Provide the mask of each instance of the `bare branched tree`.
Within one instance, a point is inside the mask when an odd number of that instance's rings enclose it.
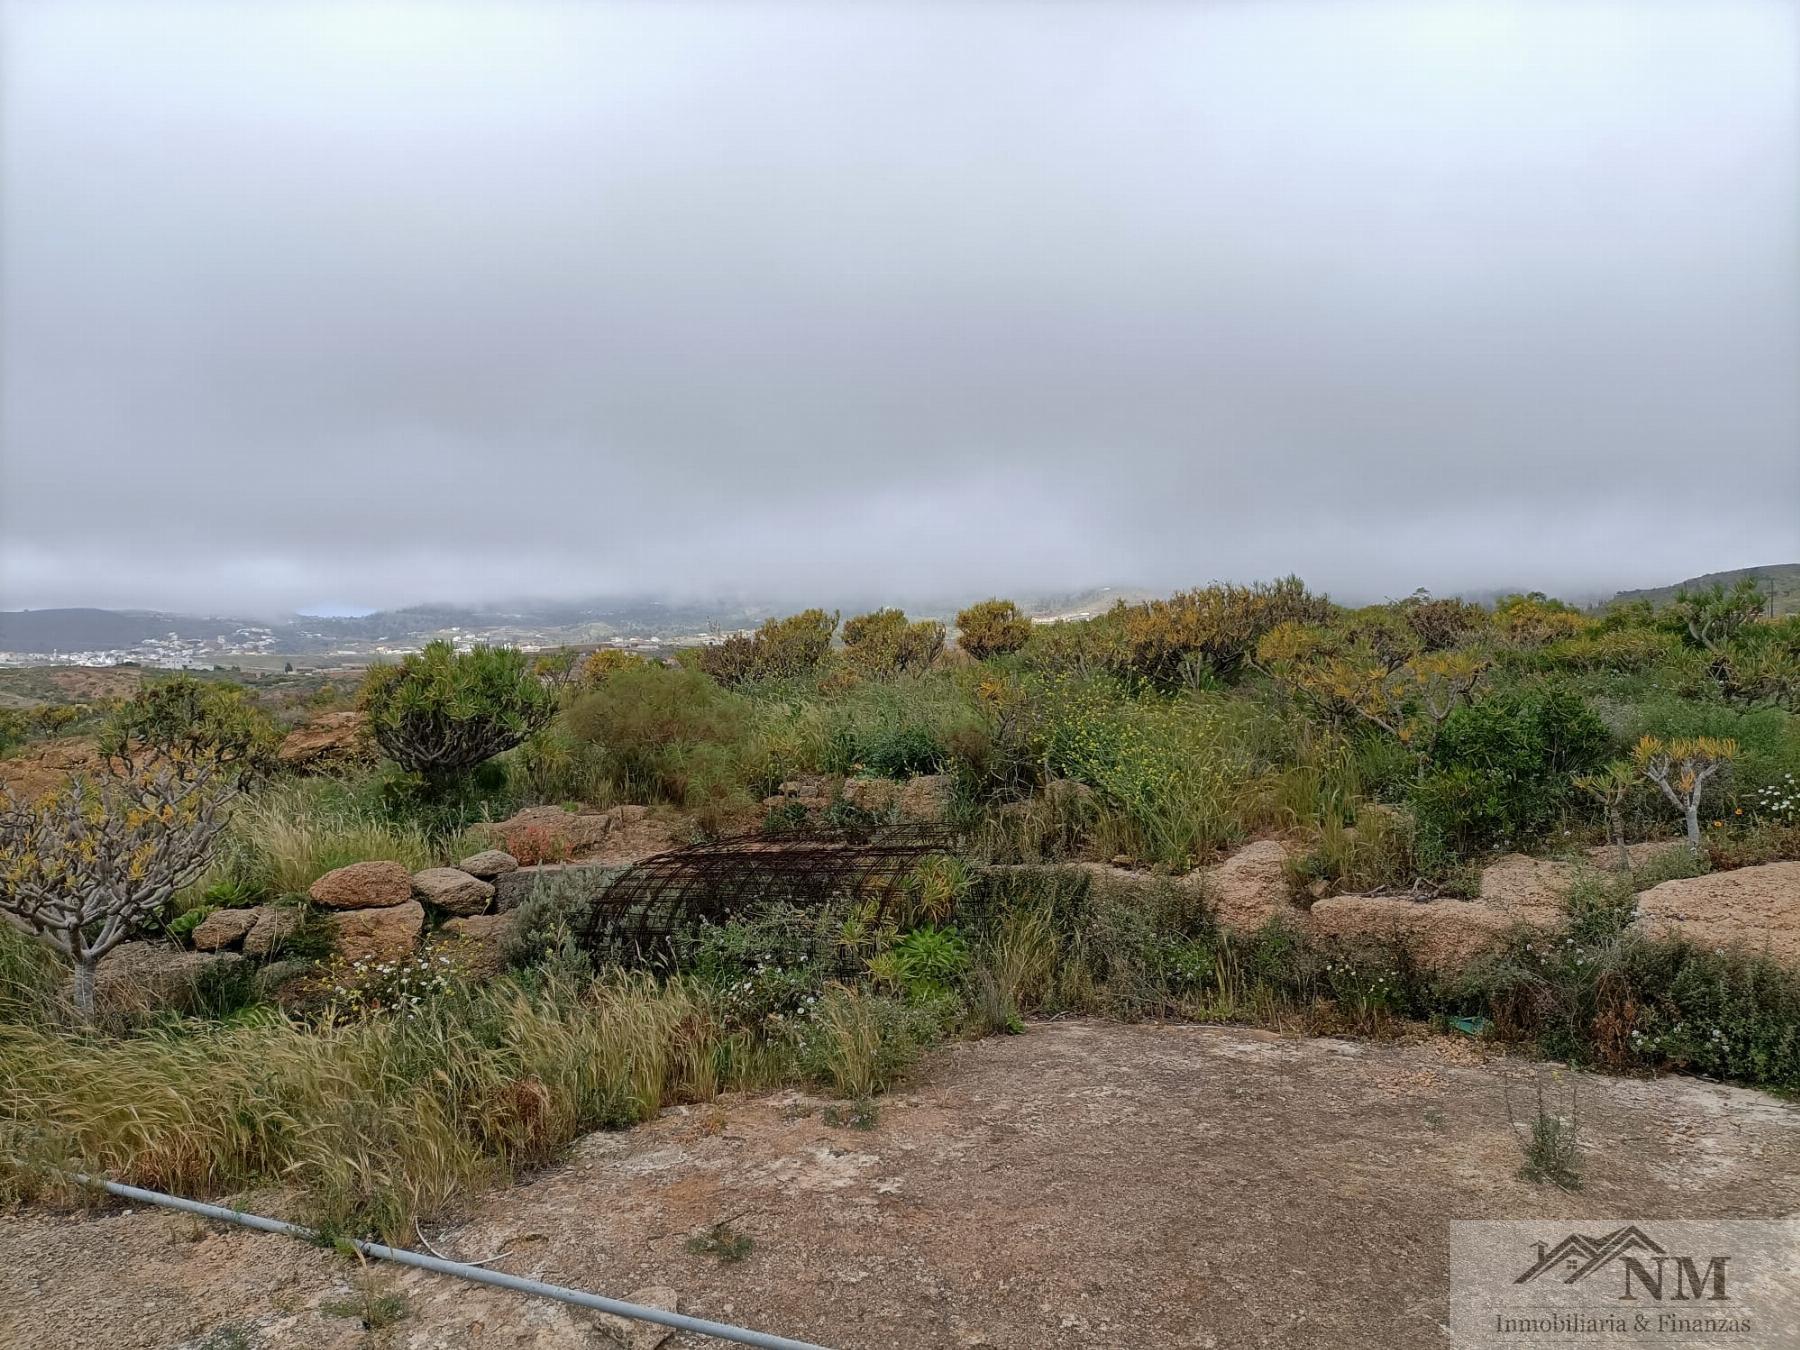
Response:
[[[1645,735],[1634,749],[1634,760],[1638,768],[1684,816],[1688,844],[1697,854],[1701,845],[1699,809],[1707,781],[1737,756],[1738,748],[1735,740],[1706,737],[1672,740],[1666,744],[1657,738]]]
[[[94,1018],[94,974],[100,959],[156,916],[175,893],[201,875],[224,823],[226,796],[216,764],[163,764],[92,781],[80,779],[33,803],[17,802],[0,793],[0,912],[13,917],[74,963],[74,1002],[83,1019]]]

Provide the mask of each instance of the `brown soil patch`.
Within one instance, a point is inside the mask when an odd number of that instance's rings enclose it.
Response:
[[[428,1234],[440,1251],[472,1259],[508,1248],[497,1268],[619,1296],[655,1283],[674,1286],[686,1311],[841,1347],[1243,1347],[1440,1347],[1446,1307],[1447,1221],[1459,1218],[1770,1217],[1800,1209],[1800,1110],[1754,1092],[1676,1078],[1646,1081],[1562,1074],[1580,1087],[1585,1189],[1572,1195],[1517,1180],[1520,1154],[1504,1098],[1509,1078],[1518,1102],[1545,1065],[1481,1061],[1468,1042],[1369,1043],[1292,1039],[1252,1030],[1069,1022],[946,1049],[862,1131],[825,1125],[819,1100],[785,1094],[677,1109],[638,1129],[581,1140],[565,1164],[478,1203],[462,1224]],[[285,1239],[198,1227],[182,1217],[114,1209],[89,1215],[16,1214],[0,1222],[0,1342],[17,1347],[192,1347],[218,1328],[238,1325],[259,1348],[594,1347],[608,1345],[568,1308],[423,1274],[378,1272],[410,1301],[411,1315],[369,1342],[359,1325],[321,1310],[347,1293],[352,1264]],[[723,1219],[756,1243],[736,1265],[687,1251],[688,1237]]]
[[[142,672],[138,669],[118,667],[69,667],[52,670],[49,679],[74,703],[94,702],[109,698],[128,698],[136,693],[142,682]]]
[[[95,774],[105,766],[92,737],[77,737],[34,744],[15,757],[0,759],[0,788],[18,800],[29,801],[60,788],[73,776]]]

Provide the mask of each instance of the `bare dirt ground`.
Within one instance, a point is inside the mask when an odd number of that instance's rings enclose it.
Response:
[[[655,1284],[679,1291],[682,1310],[838,1347],[1420,1347],[1444,1345],[1447,1221],[1458,1218],[1777,1217],[1800,1214],[1800,1108],[1758,1093],[1679,1077],[1647,1081],[1558,1073],[1556,1092],[1578,1085],[1585,1188],[1572,1194],[1524,1183],[1505,1085],[1521,1118],[1536,1106],[1532,1081],[1551,1066],[1482,1059],[1465,1040],[1359,1043],[1235,1029],[1066,1022],[940,1051],[865,1131],[826,1123],[823,1101],[789,1093],[672,1110],[642,1128],[581,1140],[565,1164],[476,1203],[461,1224],[426,1233],[444,1253],[468,1260],[510,1247],[497,1268],[621,1297]],[[152,1211],[114,1209],[85,1214],[16,1213],[0,1220],[0,1344],[17,1347],[509,1348],[556,1350],[623,1344],[564,1306],[413,1272],[373,1271],[380,1288],[405,1297],[408,1314],[378,1331],[343,1313],[356,1265],[306,1245]],[[688,1239],[723,1219],[755,1245],[735,1264],[687,1250]],[[716,1344],[676,1335],[668,1347]]]

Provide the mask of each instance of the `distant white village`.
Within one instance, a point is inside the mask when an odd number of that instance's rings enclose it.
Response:
[[[272,629],[247,625],[209,638],[184,638],[174,633],[125,647],[100,649],[57,649],[46,651],[0,651],[0,668],[71,666],[102,667],[128,665],[165,670],[208,669],[246,656],[306,658],[308,664],[347,662],[354,664],[400,658],[419,651],[431,637],[447,641],[464,653],[479,645],[515,647],[530,653],[566,646],[602,646],[648,653],[673,647],[714,644],[724,639],[726,632],[612,635],[595,644],[591,637],[515,628],[466,629],[455,625],[430,635],[409,634],[407,640],[363,642],[328,649],[285,652]]]
[[[223,663],[225,658],[272,654],[276,637],[270,628],[247,626],[209,638],[183,638],[173,632],[162,638],[149,638],[129,647],[85,650],[54,650],[47,652],[22,652],[0,651],[0,667],[61,666],[83,666],[104,667],[128,664],[170,670],[206,668]]]

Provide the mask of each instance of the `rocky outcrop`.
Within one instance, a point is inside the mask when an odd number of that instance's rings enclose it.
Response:
[[[312,901],[326,908],[344,910],[393,906],[409,900],[412,894],[412,877],[400,863],[388,861],[368,861],[349,865],[327,873],[314,882],[309,891]]]
[[[255,925],[258,911],[251,909],[221,909],[209,915],[192,930],[191,939],[195,950],[203,952],[218,951],[234,947],[246,937]]]
[[[463,859],[457,865],[460,870],[485,881],[490,881],[503,874],[517,870],[519,866],[517,859],[502,850],[488,849]]]
[[[440,867],[423,870],[411,876],[412,892],[415,898],[452,914],[462,916],[480,914],[489,907],[496,891],[491,884],[459,869]]]
[[[29,747],[17,755],[0,758],[0,789],[17,801],[28,802],[61,788],[73,777],[94,775],[102,770],[105,762],[91,736],[53,741]]]
[[[1581,863],[1508,854],[1482,869],[1479,893],[1479,902],[1537,926],[1551,926],[1564,918],[1566,896],[1581,870]],[[1642,868],[1673,851],[1685,850],[1684,841],[1645,841],[1628,846],[1631,867]],[[1617,847],[1599,846],[1586,849],[1583,854],[1586,866],[1599,871],[1615,871],[1619,858]]]
[[[378,908],[355,909],[331,914],[327,919],[337,952],[347,960],[391,961],[405,958],[414,951],[424,926],[424,908],[416,901],[408,900],[401,904]]]
[[[1300,912],[1292,901],[1284,865],[1286,850],[1279,840],[1260,840],[1243,847],[1224,862],[1194,874],[1223,926],[1242,932],[1255,931],[1276,916],[1299,917]]]
[[[1565,913],[1564,899],[1577,871],[1571,864],[1509,853],[1481,871],[1478,903],[1489,910],[1546,926],[1561,920]]]
[[[302,915],[299,908],[289,905],[264,905],[249,909],[224,909],[215,912],[194,929],[192,936],[194,947],[201,951],[216,951],[236,947],[241,943],[244,956],[264,961],[273,955],[280,941],[300,925]]]
[[[873,815],[905,822],[927,824],[943,822],[950,804],[954,783],[951,775],[919,775],[903,781],[873,778],[848,778],[842,784],[842,798],[851,805]]]
[[[1638,895],[1639,927],[1652,937],[1680,937],[1704,948],[1765,954],[1785,964],[1800,965],[1800,861],[1786,861],[1664,882]]]
[[[289,731],[276,752],[284,767],[301,772],[324,772],[375,760],[376,752],[368,735],[366,714],[358,710],[349,710],[321,714]]]

